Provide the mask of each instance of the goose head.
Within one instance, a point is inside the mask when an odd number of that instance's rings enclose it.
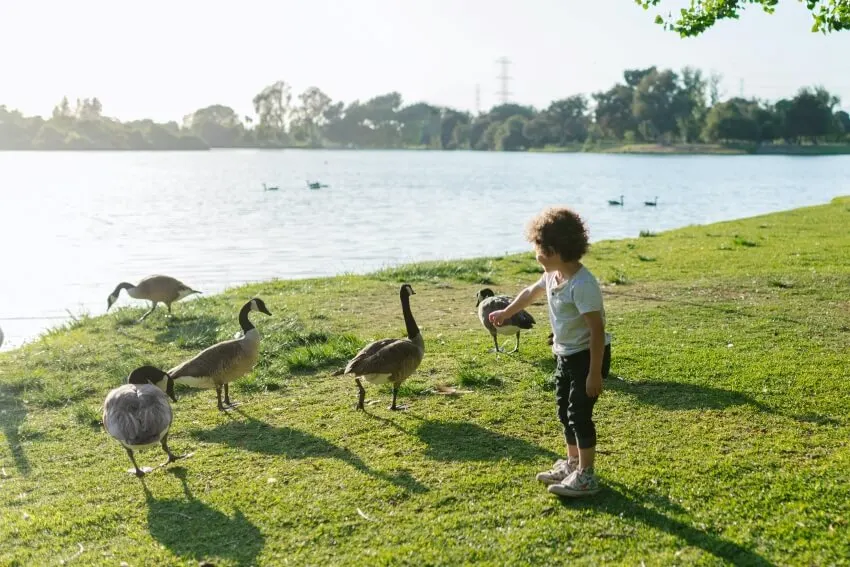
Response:
[[[410,284],[403,284],[400,288],[400,296],[402,297],[409,298],[410,296],[415,294],[414,290]]]
[[[491,297],[496,296],[492,289],[488,288],[483,288],[477,292],[476,297],[476,307],[485,299]]]
[[[250,306],[249,311],[258,311],[267,315],[270,316],[272,315],[261,298],[254,298],[249,302]]]
[[[156,386],[170,397],[172,401],[177,402],[174,392],[174,384],[173,380],[169,374],[155,367],[149,365],[145,365],[133,370],[128,377],[127,383],[132,384],[145,384],[150,383]]]
[[[118,284],[112,293],[108,296],[107,301],[107,312],[111,307],[117,300],[122,289],[130,289],[134,287],[131,283],[123,282]]]

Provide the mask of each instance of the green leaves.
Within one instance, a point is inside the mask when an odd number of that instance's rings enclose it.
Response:
[[[655,23],[663,26],[665,30],[671,30],[683,37],[694,37],[703,33],[723,19],[736,19],[747,4],[757,4],[768,14],[774,13],[778,0],[692,0],[690,8],[682,8],[678,18],[674,21],[669,13],[666,19],[660,15],[655,16]],[[806,0],[806,8],[812,12],[813,20],[812,31],[826,33],[843,30],[850,28],[850,2],[846,0]],[[636,0],[636,3],[645,9],[659,5],[662,0]]]

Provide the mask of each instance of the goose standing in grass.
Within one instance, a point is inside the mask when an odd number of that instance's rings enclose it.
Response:
[[[516,334],[516,344],[514,350],[510,353],[518,352],[521,330],[530,330],[536,322],[532,315],[525,310],[518,312],[499,327],[494,326],[489,319],[490,313],[497,310],[503,310],[510,305],[512,298],[505,295],[496,295],[491,288],[483,288],[476,294],[476,305],[478,309],[478,316],[482,324],[492,336],[495,346],[490,352],[503,352],[498,343],[497,334],[509,335]]]
[[[622,194],[619,201],[615,200],[608,200],[608,204],[614,206],[623,206],[624,204],[624,197]]]
[[[162,275],[153,275],[143,279],[136,285],[125,282],[119,283],[114,290],[108,297],[107,312],[118,298],[121,290],[126,290],[128,295],[133,298],[151,301],[151,309],[140,318],[139,323],[147,318],[155,309],[158,303],[163,303],[167,306],[169,315],[171,312],[171,304],[193,294],[203,293],[187,286],[177,279]]]
[[[221,412],[236,405],[231,403],[229,396],[229,383],[251,372],[258,358],[260,339],[259,332],[247,317],[251,311],[257,311],[272,316],[262,299],[254,298],[244,304],[239,313],[239,321],[242,331],[241,337],[223,341],[209,347],[190,359],[170,370],[169,374],[176,383],[199,388],[216,388],[218,408]],[[222,388],[224,392],[224,405],[222,401]]]
[[[176,402],[173,390],[173,382],[170,376],[161,370],[151,366],[143,366],[136,369],[129,375],[127,383],[110,391],[104,400],[102,417],[105,430],[124,447],[134,467],[136,476],[141,477],[152,469],[140,469],[134,457],[134,451],[160,445],[169,457],[162,467],[178,459],[168,448],[167,437],[173,416],[168,397]]]
[[[654,201],[644,201],[644,205],[647,206],[657,206],[657,202],[658,198],[659,197],[655,196]]]
[[[392,384],[393,395],[390,410],[406,409],[406,406],[397,406],[397,396],[400,385],[418,368],[424,356],[424,341],[410,309],[410,296],[416,293],[409,284],[402,284],[399,293],[407,334],[406,338],[389,338],[377,340],[365,346],[349,361],[344,370],[335,374],[349,374],[354,375],[359,394],[357,409],[364,410],[365,390],[361,382],[362,378],[373,384]]]

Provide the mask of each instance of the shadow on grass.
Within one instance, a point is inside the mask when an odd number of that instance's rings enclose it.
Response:
[[[639,522],[652,529],[665,532],[684,541],[687,545],[701,549],[719,559],[734,565],[765,566],[773,565],[760,555],[747,548],[668,516],[654,508],[662,508],[679,511],[679,507],[660,495],[649,496],[638,493],[618,483],[606,481],[603,490],[593,498],[579,499],[560,498],[561,503],[564,507],[605,513],[628,522]]]
[[[0,385],[0,425],[17,470],[23,476],[27,476],[30,471],[30,464],[21,444],[22,442],[19,431],[26,418],[27,412],[26,406],[19,400],[19,390],[8,386]]]
[[[187,470],[182,467],[171,467],[167,472],[178,477],[182,483],[185,499],[155,499],[142,480],[148,511],[148,528],[151,536],[173,553],[181,557],[191,557],[196,561],[213,562],[226,559],[241,565],[254,565],[265,544],[265,538],[260,529],[248,520],[238,508],[231,517],[194,498],[189,489],[186,478]]]
[[[248,451],[272,455],[282,455],[290,459],[321,458],[331,458],[341,460],[362,473],[393,484],[411,493],[423,493],[429,490],[406,471],[399,471],[392,475],[372,469],[358,456],[349,450],[336,445],[325,439],[300,430],[284,426],[278,427],[254,418],[237,409],[235,412],[241,414],[247,421],[231,421],[210,430],[192,430],[191,435],[200,441],[218,443]]]
[[[557,454],[521,439],[492,431],[475,424],[466,422],[445,422],[425,420],[416,428],[415,435],[427,445],[426,456],[441,461],[492,461],[504,459],[519,461],[530,461],[545,457],[552,459],[558,458]]]
[[[212,345],[218,341],[218,333],[220,326],[220,322],[217,318],[206,315],[190,315],[176,316],[166,319],[166,327],[156,334],[157,342],[175,343],[177,347],[188,349],[202,349]],[[238,330],[238,326],[234,326],[233,335]]]
[[[820,425],[840,425],[839,421],[829,417],[812,414],[789,414],[771,407],[746,394],[714,387],[666,381],[653,381],[639,382],[627,380],[612,373],[606,383],[606,387],[634,397],[642,404],[653,405],[669,411],[691,410],[695,409],[720,410],[735,406],[750,406],[764,413],[779,415],[801,422],[814,423]]]

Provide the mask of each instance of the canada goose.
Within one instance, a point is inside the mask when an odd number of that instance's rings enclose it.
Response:
[[[229,383],[243,376],[252,370],[258,358],[260,338],[259,332],[248,318],[249,311],[257,311],[272,316],[262,299],[254,298],[244,304],[239,313],[239,321],[243,334],[237,338],[222,341],[205,349],[195,356],[170,370],[169,374],[175,382],[199,388],[215,388],[220,412],[226,409],[222,402],[222,385],[224,390],[224,404],[232,407],[229,397]]]
[[[125,289],[131,298],[149,300],[152,304],[151,309],[140,318],[139,323],[147,318],[154,310],[159,302],[163,303],[167,306],[169,315],[171,312],[171,304],[193,294],[203,293],[187,286],[177,279],[162,275],[153,275],[143,279],[136,285],[125,282],[119,283],[114,290],[108,297],[107,312],[118,298],[121,290]]]
[[[622,194],[619,201],[615,200],[608,200],[608,205],[623,206],[624,204],[624,198]]]
[[[309,189],[315,189],[326,188],[329,186],[328,185],[320,183],[321,182],[310,182],[308,179],[307,184]]]
[[[160,444],[168,456],[168,460],[164,466],[178,459],[167,446],[167,438],[173,415],[168,398],[176,402],[173,390],[173,381],[164,371],[151,366],[142,366],[132,371],[127,379],[127,383],[111,390],[105,398],[102,417],[105,430],[124,447],[134,467],[136,476],[141,477],[152,469],[140,469],[135,460],[133,451],[147,448]]]
[[[264,191],[275,191],[279,190],[279,187],[275,186],[267,186],[266,183],[262,183]]]
[[[504,295],[496,295],[491,288],[483,288],[476,294],[476,303],[479,318],[482,324],[490,333],[494,341],[495,347],[490,352],[503,352],[498,343],[497,334],[509,335],[516,333],[516,345],[512,353],[518,351],[521,330],[530,330],[536,322],[532,315],[525,310],[516,313],[501,326],[497,327],[490,322],[489,317],[490,313],[507,308],[512,301],[511,297]]]
[[[644,201],[644,205],[647,206],[657,206],[657,201],[658,197],[656,195],[654,201]]]
[[[408,338],[389,338],[377,340],[363,347],[348,363],[343,371],[335,374],[350,374],[354,375],[359,394],[357,409],[364,410],[365,391],[360,379],[364,378],[369,382],[375,384],[391,383],[393,387],[393,396],[390,410],[405,409],[406,406],[396,406],[397,394],[400,386],[418,367],[424,357],[424,340],[410,310],[410,295],[416,294],[409,284],[402,284],[399,293]]]

